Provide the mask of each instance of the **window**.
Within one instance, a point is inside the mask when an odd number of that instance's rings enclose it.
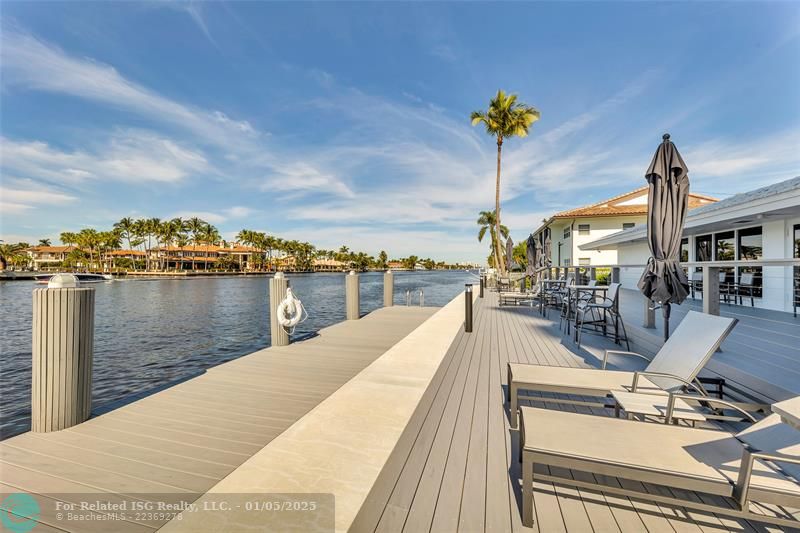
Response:
[[[732,231],[715,234],[715,259],[719,261],[735,260],[735,245],[734,232]]]
[[[762,227],[755,227],[753,228],[742,229],[738,231],[739,255],[739,259],[748,260],[757,260],[762,258]]]
[[[563,260],[563,266],[567,266],[566,267],[570,266],[570,259],[568,258]]]
[[[625,230],[635,227],[635,223],[627,222],[629,223],[623,223],[622,227],[624,231]]]
[[[563,231],[563,238],[566,239],[570,238],[571,234],[571,228],[569,227],[565,227]]]
[[[579,235],[589,235],[590,233],[590,225],[588,224],[580,224],[579,223],[578,228]]]
[[[696,252],[695,250],[696,261],[700,262],[705,261],[712,261],[712,239],[711,235],[696,236],[695,242]]]
[[[579,258],[578,263],[579,266],[590,266],[591,264],[591,259],[589,258]]]
[[[684,238],[681,240],[679,260],[682,262],[689,262],[689,253],[688,238]]]

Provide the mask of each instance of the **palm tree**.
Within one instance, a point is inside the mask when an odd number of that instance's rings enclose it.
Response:
[[[135,223],[133,219],[129,217],[123,217],[121,220],[114,224],[114,228],[120,232],[120,236],[126,240],[128,244],[128,249],[132,251],[132,242],[135,232]],[[131,254],[130,258],[133,265],[133,269],[136,270],[135,262],[132,253]]]
[[[19,243],[15,244],[0,244],[0,270],[4,270],[7,269],[9,264],[15,265],[23,263],[23,258],[26,263],[28,258],[21,253],[23,249],[27,248],[27,245],[23,243]]]
[[[498,265],[503,263],[501,255],[496,252],[502,248],[499,244],[497,237],[497,228],[495,211],[480,211],[477,223],[480,227],[478,234],[478,239],[481,243],[487,231],[490,233],[491,241],[490,245],[491,251],[490,259],[494,259],[495,267],[499,269]],[[500,234],[503,238],[507,238],[509,234],[509,229],[503,225],[499,225]]]
[[[48,247],[46,246],[51,246],[51,240],[46,238],[44,239],[40,239],[38,245],[39,246],[43,246]]]
[[[64,245],[69,246],[76,244],[77,240],[77,235],[72,232],[63,232],[59,234],[59,239]]]
[[[540,112],[533,107],[517,102],[517,94],[507,94],[499,89],[497,93],[491,100],[487,111],[474,111],[471,115],[472,126],[483,123],[488,134],[496,137],[497,149],[496,186],[495,211],[495,233],[500,234],[500,190],[501,152],[504,139],[515,136],[526,137],[531,124],[540,118]],[[495,242],[495,256],[500,258],[499,242]],[[499,261],[501,274],[505,274],[505,266]]]
[[[219,241],[221,237],[217,229],[213,225],[206,223],[198,236],[198,238],[202,243],[209,247]],[[208,271],[208,251],[204,255],[204,269]]]
[[[206,225],[206,223],[201,219],[197,217],[192,217],[186,221],[186,227],[187,231],[191,233],[192,237],[192,241],[193,251],[191,265],[192,263],[192,270],[195,270],[195,264],[196,246],[198,241],[198,237],[203,231]]]

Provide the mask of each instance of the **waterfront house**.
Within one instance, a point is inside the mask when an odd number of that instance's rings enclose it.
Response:
[[[782,182],[741,194],[691,210],[686,219],[681,250],[681,261],[688,264],[690,278],[707,262],[732,261],[731,266],[719,265],[725,276],[723,287],[742,282],[742,275],[752,273],[754,306],[781,311],[793,311],[800,303],[800,267],[784,265],[769,266],[768,262],[800,258],[800,176]],[[647,242],[646,224],[578,245],[579,254],[587,256],[614,257],[614,261],[604,261],[603,264],[621,264],[620,279],[624,287],[635,288],[643,269],[650,254]],[[754,265],[741,264],[742,261],[755,261]]]
[[[74,246],[35,246],[27,249],[25,251],[29,258],[29,263],[36,271],[45,269],[59,267],[71,252],[77,248]]]
[[[614,248],[608,248],[588,250],[582,249],[582,245],[621,231],[637,227],[646,228],[647,202],[648,191],[647,186],[592,204],[560,212],[543,221],[543,223],[533,234],[537,241],[549,243],[546,260],[550,262],[542,266],[568,266],[573,264],[582,266],[601,265],[617,263],[617,254]],[[708,196],[691,193],[689,199],[689,208],[693,209],[714,203],[716,199]]]

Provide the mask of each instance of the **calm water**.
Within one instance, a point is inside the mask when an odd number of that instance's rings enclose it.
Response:
[[[142,280],[132,279],[90,285],[96,289],[96,304],[93,400],[95,407],[190,376],[210,367],[231,360],[269,345],[268,277],[263,277],[209,278]],[[28,430],[30,419],[32,290],[38,285],[25,281],[0,281],[0,438]],[[345,319],[344,274],[288,275],[293,289],[309,312],[309,319],[297,327],[295,337],[306,335]],[[395,304],[405,305],[405,290],[423,288],[426,305],[442,306],[464,289],[464,283],[475,280],[468,272],[395,272]],[[383,290],[382,273],[361,273],[361,314],[381,307]]]

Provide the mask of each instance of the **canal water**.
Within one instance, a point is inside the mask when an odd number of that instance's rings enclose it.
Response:
[[[173,279],[129,279],[91,285],[96,291],[95,345],[93,379],[93,403],[96,407],[194,375],[208,368],[269,346],[268,276]],[[0,281],[0,439],[28,430],[30,423],[32,289],[41,286],[27,281]],[[297,327],[294,338],[310,335],[322,328],[345,319],[344,274],[320,274],[288,274],[292,289],[302,301],[309,314],[308,320]],[[423,289],[425,305],[442,306],[463,290],[465,283],[475,281],[475,277],[464,271],[395,272],[395,305],[406,305],[406,290],[415,291],[414,304],[418,303],[417,290]],[[360,277],[361,312],[365,314],[381,306],[383,295],[383,273],[363,273]]]

